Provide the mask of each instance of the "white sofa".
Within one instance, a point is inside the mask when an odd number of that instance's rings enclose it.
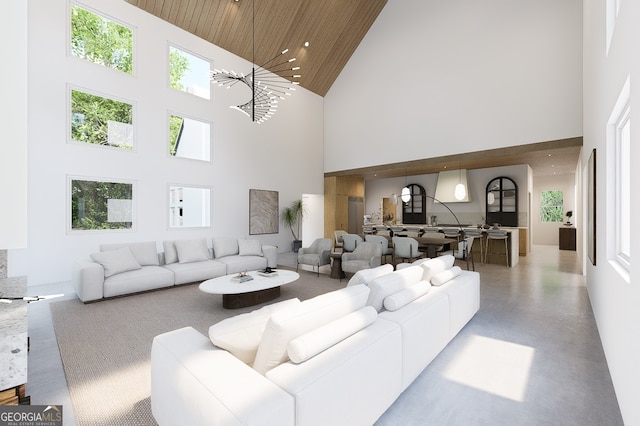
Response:
[[[344,289],[301,302],[295,299],[230,318],[212,326],[207,338],[189,326],[154,337],[151,356],[151,396],[152,412],[159,425],[361,425],[374,423],[471,318],[479,309],[479,274],[453,267],[453,259],[437,259],[394,272],[382,267],[358,272]]]
[[[96,301],[101,299],[200,281],[246,270],[255,270],[277,266],[277,247],[268,245],[263,245],[257,240],[238,238],[212,238],[212,249],[208,248],[206,239],[163,241],[162,246],[164,251],[158,253],[155,241],[115,244],[104,244],[100,246],[100,252],[94,253],[89,257],[77,260],[73,263],[72,284],[80,300],[84,302]],[[218,253],[213,252],[218,246]]]

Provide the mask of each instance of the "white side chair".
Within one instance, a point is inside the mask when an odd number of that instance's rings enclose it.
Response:
[[[395,237],[395,235],[392,239],[393,243],[393,250],[394,264],[396,263],[396,259],[400,258],[402,260],[407,259],[409,263],[416,259],[423,257],[424,253],[418,250],[418,241],[412,238],[408,237]]]
[[[393,256],[393,251],[392,247],[390,247],[389,243],[389,239],[384,236],[378,235],[365,235],[365,242],[375,242],[380,244],[382,249],[381,258],[381,263],[386,263],[386,257],[390,255]]]
[[[317,276],[319,276],[319,272],[320,266],[330,264],[330,254],[332,246],[332,242],[331,239],[325,238],[319,238],[314,241],[309,248],[299,248],[298,253],[296,271],[297,271],[300,264],[312,265],[315,272],[317,266]]]
[[[359,244],[363,242],[363,238],[359,235],[355,234],[345,234],[342,236],[343,242],[343,252],[353,252]]]
[[[473,256],[474,237],[469,236],[471,237],[467,237],[459,243],[457,252],[453,254],[456,259],[466,260],[467,266],[467,270],[470,270],[469,266],[470,260],[474,272],[475,270],[475,264]]]

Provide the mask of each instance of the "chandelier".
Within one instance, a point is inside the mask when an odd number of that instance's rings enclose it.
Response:
[[[232,71],[214,69],[210,74],[211,82],[228,89],[240,82],[251,88],[252,98],[246,103],[230,107],[244,113],[254,122],[261,124],[271,117],[276,111],[278,104],[278,100],[284,100],[286,96],[290,96],[299,82],[294,79],[300,79],[300,74],[295,74],[300,68],[290,66],[297,58],[289,58],[287,48],[266,62],[260,65],[255,65],[255,0],[252,3],[252,70],[247,74]]]

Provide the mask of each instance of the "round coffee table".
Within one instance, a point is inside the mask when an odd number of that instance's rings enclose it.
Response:
[[[204,281],[199,285],[199,289],[205,293],[216,294],[221,294],[223,299],[223,307],[229,309],[233,309],[251,306],[272,300],[280,296],[280,286],[288,284],[298,279],[300,275],[296,272],[282,269],[277,269],[277,275],[267,277],[259,275],[259,271],[250,271],[247,275],[253,276],[252,280],[244,282],[235,282],[231,279],[239,274],[232,274],[219,277]]]

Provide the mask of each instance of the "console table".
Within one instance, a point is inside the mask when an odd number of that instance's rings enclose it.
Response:
[[[27,381],[28,353],[28,340],[27,301],[12,299],[25,297],[27,293],[27,277],[16,277],[0,279],[0,299],[5,298],[9,303],[0,303],[0,363],[3,367],[0,371],[0,405],[30,404],[30,398],[25,395],[25,385]]]
[[[571,250],[576,251],[576,228],[572,227],[560,227],[559,230],[559,250]]]

